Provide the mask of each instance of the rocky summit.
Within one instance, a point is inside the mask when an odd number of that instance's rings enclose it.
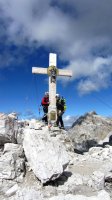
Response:
[[[56,128],[52,128],[50,129],[40,121],[34,119],[25,121],[18,121],[16,114],[12,112],[9,116],[3,113],[0,114],[0,200],[103,200],[112,200],[112,119],[101,117],[94,112],[90,112],[78,118],[69,130],[63,130]]]
[[[70,136],[72,141],[73,141],[74,145],[74,147],[76,150],[81,152],[88,151],[90,147],[95,146],[102,144],[107,144],[103,142],[107,142],[108,145],[109,141],[111,144],[112,126],[112,119],[100,116],[101,115],[97,115],[97,113],[93,111],[94,112],[87,113],[84,115],[78,118],[73,124],[70,130],[69,131]]]

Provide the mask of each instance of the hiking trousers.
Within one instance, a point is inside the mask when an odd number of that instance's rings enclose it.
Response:
[[[64,113],[65,112],[61,112],[57,114],[57,123],[56,121],[57,126],[61,125],[61,127],[64,127],[64,125],[63,121],[62,116]]]

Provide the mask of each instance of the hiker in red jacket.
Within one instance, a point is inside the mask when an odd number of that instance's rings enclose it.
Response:
[[[43,108],[44,115],[42,119],[43,122],[44,120],[46,124],[48,124],[47,113],[48,113],[49,99],[49,92],[45,92],[45,95],[42,99],[41,106],[42,104]]]

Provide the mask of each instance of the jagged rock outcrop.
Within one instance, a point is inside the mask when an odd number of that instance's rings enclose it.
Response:
[[[39,180],[41,180],[42,183],[46,183],[48,181],[57,179],[63,172],[66,168],[69,162],[68,154],[67,153],[64,146],[63,145],[56,137],[50,137],[48,130],[46,131],[42,130],[44,131],[38,130],[39,131],[28,129],[26,129],[24,134],[24,138],[23,145],[25,153],[26,156],[30,166]]]
[[[24,179],[23,178],[25,171],[24,166],[25,168],[25,162],[23,150],[22,146],[18,145],[19,144],[8,143],[4,145],[4,150],[0,157],[0,194],[2,193],[4,194],[9,188],[13,186],[17,183],[22,182],[20,181]]]
[[[14,114],[16,113],[14,113],[7,115],[3,113],[0,113],[0,145],[3,145],[8,142],[12,142],[15,143],[16,141],[16,134],[18,129],[17,116]]]
[[[89,112],[91,113],[86,113],[85,115],[80,117],[73,123],[72,127],[69,131],[69,132],[71,138],[74,143],[74,148],[80,151],[81,152],[88,151],[89,148],[93,146],[97,146],[97,145],[101,140],[103,141],[109,134],[111,137],[112,133],[112,119],[100,116],[101,115],[98,115],[94,112]]]

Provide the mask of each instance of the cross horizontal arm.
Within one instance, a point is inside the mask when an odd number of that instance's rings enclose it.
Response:
[[[47,68],[42,68],[36,67],[32,67],[32,73],[35,74],[47,74]]]
[[[58,75],[61,76],[73,77],[72,76],[72,71],[71,70],[67,70],[59,69]]]

